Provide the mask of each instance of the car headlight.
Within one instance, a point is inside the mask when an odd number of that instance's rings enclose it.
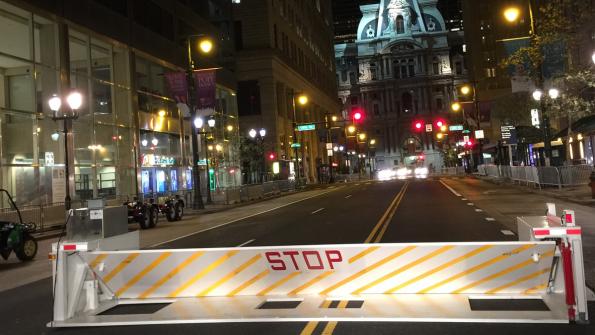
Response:
[[[407,175],[408,171],[409,170],[405,168],[401,168],[397,170],[397,176],[403,176]]]
[[[424,167],[420,167],[415,169],[415,174],[418,175],[425,175],[429,173],[428,168]]]

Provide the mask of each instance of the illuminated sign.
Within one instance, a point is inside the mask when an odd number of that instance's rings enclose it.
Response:
[[[315,124],[304,124],[302,125],[298,125],[297,128],[298,131],[308,131],[315,130],[316,128]]]
[[[169,156],[165,156],[150,154],[145,154],[141,155],[142,165],[143,166],[147,167],[158,166],[170,166],[175,165],[176,161],[174,157]]]
[[[450,126],[449,127],[449,131],[462,131],[464,129],[463,126],[464,125],[452,125]]]

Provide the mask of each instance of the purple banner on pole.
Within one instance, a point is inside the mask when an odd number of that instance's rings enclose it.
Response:
[[[170,73],[165,73],[165,77],[170,91],[174,99],[179,103],[187,103],[188,93],[188,88],[186,76],[186,73],[182,72],[168,72]]]
[[[199,71],[194,73],[194,77],[195,81],[197,98],[197,108],[200,112],[202,110],[213,111],[215,110],[216,102],[216,74],[215,70],[207,70],[203,71]]]

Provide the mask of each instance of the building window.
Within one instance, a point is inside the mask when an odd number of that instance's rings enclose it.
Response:
[[[404,26],[404,20],[402,15],[398,15],[400,16],[397,16],[396,21],[397,34],[404,34],[405,31]]]
[[[462,64],[460,61],[457,61],[455,64],[455,70],[457,75],[461,75],[463,73]]]
[[[351,85],[355,85],[356,84],[356,80],[355,73],[353,72],[349,72],[349,76],[350,82]]]
[[[358,97],[356,96],[351,96],[350,100],[350,104],[353,106],[354,105],[358,105]]]
[[[274,46],[277,50],[278,48],[278,35],[277,26],[275,23],[273,27],[274,29]]]
[[[251,115],[260,115],[261,113],[260,88],[257,80],[250,80],[248,81],[242,81],[238,82],[238,91],[237,95],[238,105],[238,113],[240,116]]]
[[[404,92],[402,95],[403,108],[405,113],[408,113],[412,111],[413,107],[413,99],[411,93],[407,92]]]
[[[378,104],[374,104],[373,107],[373,111],[375,116],[379,116],[380,114],[379,110],[379,106]]]
[[[436,101],[436,106],[438,110],[442,110],[443,108],[443,100],[441,98],[437,98]]]
[[[242,50],[243,48],[243,41],[242,26],[242,22],[240,21],[235,21],[234,24],[234,33],[235,47],[237,51]]]
[[[439,72],[440,66],[439,68],[439,63],[438,58],[434,57],[433,60],[433,65],[432,63],[433,69],[433,74],[436,75],[440,74]]]

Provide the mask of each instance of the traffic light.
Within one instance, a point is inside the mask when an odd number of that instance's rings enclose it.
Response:
[[[423,127],[423,121],[417,120],[419,121],[415,121],[413,126],[414,126],[415,131],[421,131]]]
[[[444,126],[446,125],[445,121],[441,119],[438,119],[435,124],[438,129],[440,129]]]
[[[352,111],[352,118],[353,122],[359,122],[363,121],[364,115],[363,110],[359,108],[357,108]]]
[[[275,153],[270,152],[268,156],[269,160],[274,160],[276,156]]]

